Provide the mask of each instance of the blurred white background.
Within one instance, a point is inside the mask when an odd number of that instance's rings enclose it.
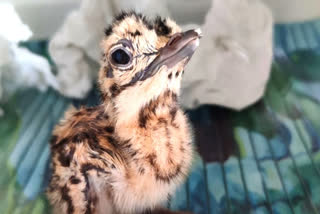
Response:
[[[44,39],[49,37],[60,27],[69,11],[79,7],[81,0],[7,0],[12,3],[13,3],[20,16],[25,23],[30,26],[33,32],[33,39]],[[320,17],[320,0],[262,0],[272,9],[276,23],[284,23],[309,20],[316,17]],[[180,23],[183,24],[191,22],[201,23],[206,13],[209,9],[211,5],[211,0],[171,0],[173,1],[168,1],[169,7],[172,17]]]

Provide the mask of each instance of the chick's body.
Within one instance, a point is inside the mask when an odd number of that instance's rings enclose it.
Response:
[[[109,30],[102,46],[104,51],[101,69],[99,75],[99,83],[102,96],[102,104],[96,107],[68,111],[63,121],[55,128],[51,142],[52,159],[51,163],[53,172],[47,194],[50,201],[56,213],[65,213],[124,214],[152,212],[163,213],[171,212],[157,210],[169,197],[186,176],[192,160],[192,148],[190,131],[187,119],[178,104],[178,97],[182,70],[192,51],[189,50],[193,43],[183,46],[179,45],[186,36],[181,34],[174,36],[180,30],[172,21],[168,20],[157,19],[153,25],[149,23],[140,15],[133,13],[124,13],[117,17]],[[172,54],[172,50],[176,45],[180,54],[177,60]],[[169,42],[171,51],[168,58],[167,49]]]

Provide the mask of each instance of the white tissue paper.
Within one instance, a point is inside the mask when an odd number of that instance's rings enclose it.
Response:
[[[272,57],[272,36],[273,22],[270,10],[259,0],[212,0],[212,6],[207,15],[204,23],[201,27],[204,35],[196,52],[186,69],[182,87],[181,103],[185,108],[194,108],[202,104],[216,104],[239,110],[257,101],[263,94],[269,76]],[[122,0],[118,1],[112,0],[83,0],[80,9],[71,13],[60,30],[56,34],[51,41],[49,51],[58,67],[58,73],[57,77],[60,84],[59,92],[69,97],[83,98],[91,88],[96,77],[100,58],[100,51],[99,44],[103,34],[103,30],[116,14],[122,10],[134,9],[151,17],[155,15],[170,16],[166,1],[148,0],[128,1]],[[196,22],[191,25],[183,26],[184,30],[196,25]]]
[[[33,34],[28,27],[22,23],[13,6],[8,3],[0,3],[0,103],[6,101],[14,92],[20,88],[31,87],[35,87],[42,91],[46,90],[49,85],[57,89],[58,89],[58,82],[55,77],[51,72],[49,63],[46,59],[32,53],[24,48],[18,47],[17,43],[28,39]]]
[[[188,108],[194,108],[202,104],[214,104],[240,110],[252,104],[262,97],[270,74],[272,58],[272,51],[273,21],[271,12],[260,0],[213,0],[212,7],[209,11],[205,19],[205,23],[201,28],[203,32],[203,37],[200,42],[200,46],[187,66],[182,86],[183,87],[181,99],[184,106]]]

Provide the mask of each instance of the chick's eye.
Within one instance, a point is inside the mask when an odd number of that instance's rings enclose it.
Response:
[[[130,62],[132,57],[130,53],[129,53],[123,49],[118,49],[114,51],[113,52],[111,55],[112,60],[114,64],[119,65],[126,65]]]

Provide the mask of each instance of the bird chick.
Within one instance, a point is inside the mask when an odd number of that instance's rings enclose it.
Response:
[[[190,30],[182,33],[176,23],[168,19],[157,18],[151,22],[140,14],[132,12],[120,14],[106,31],[101,45],[103,53],[98,79],[102,100],[101,106],[68,111],[63,121],[55,128],[51,142],[52,159],[51,157],[52,175],[47,192],[48,197],[54,208],[55,213],[64,214],[96,214],[175,213],[161,209],[161,207],[187,175],[192,159],[192,137],[188,121],[178,104],[178,97],[183,69],[199,44],[200,31]]]

